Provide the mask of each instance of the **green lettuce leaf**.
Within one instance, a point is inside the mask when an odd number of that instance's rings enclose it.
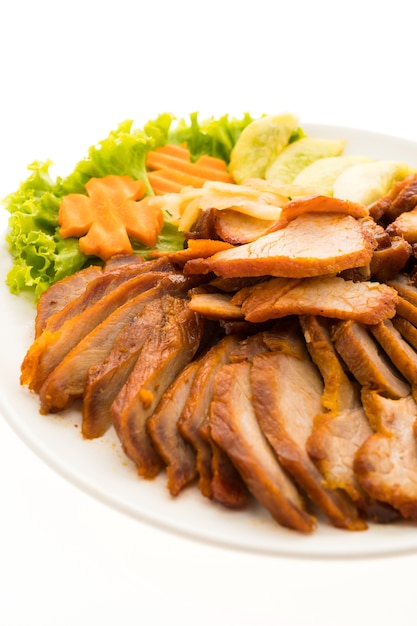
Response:
[[[110,175],[125,175],[137,180],[145,180],[148,195],[153,193],[147,178],[146,157],[148,151],[164,145],[169,142],[180,144],[187,143],[193,160],[204,154],[223,158],[228,163],[231,151],[242,131],[253,119],[247,112],[241,119],[224,116],[198,121],[198,113],[191,113],[189,120],[178,119],[170,113],[163,113],[148,122],[141,128],[134,128],[132,120],[125,120],[104,139],[89,148],[87,155],[76,164],[73,171],[67,177],[54,179],[49,172],[53,161],[35,162],[28,166],[30,174],[15,192],[10,194],[2,203],[10,214],[8,231],[6,237],[9,251],[13,259],[13,265],[7,276],[6,281],[11,291],[16,294],[25,291],[33,292],[36,299],[54,282],[79,270],[92,263],[101,263],[96,257],[87,257],[81,252],[76,238],[62,239],[59,232],[58,212],[63,196],[72,193],[85,193],[85,186],[90,178]],[[184,239],[166,213],[165,223],[157,243],[157,249],[163,251],[178,250],[184,245]],[[135,252],[147,256],[151,249],[139,247],[132,241]]]

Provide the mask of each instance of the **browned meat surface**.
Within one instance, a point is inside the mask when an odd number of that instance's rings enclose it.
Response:
[[[232,296],[229,294],[205,292],[191,294],[190,309],[209,319],[236,320],[244,319],[241,307],[231,304]]]
[[[416,327],[417,325],[417,306],[401,296],[399,296],[397,302],[396,308],[397,314],[407,320]]]
[[[417,306],[417,288],[413,280],[406,274],[402,274],[400,273],[393,277],[388,281],[389,286],[390,286],[396,290],[400,296],[415,306]]]
[[[235,245],[248,243],[268,233],[269,229],[274,225],[274,221],[257,218],[240,213],[234,210],[227,209],[216,211],[214,222],[215,231],[221,239]]]
[[[198,361],[193,361],[181,371],[164,394],[157,408],[148,421],[148,429],[154,446],[166,465],[166,469],[168,480],[168,488],[172,496],[176,496],[184,486],[188,484],[197,476],[196,463],[196,457],[193,447],[181,436],[177,423],[190,392],[192,383],[199,367]]]
[[[199,432],[207,417],[212,396],[212,387],[215,374],[228,360],[232,350],[236,347],[238,339],[235,335],[225,337],[212,347],[200,360],[200,365],[195,377],[188,397],[181,415],[178,421],[178,427],[183,437],[194,447],[196,454],[197,471],[199,476],[198,485],[203,495],[211,498],[213,494],[212,487],[212,450],[209,440]]]
[[[82,414],[82,433],[87,439],[102,436],[112,423],[110,408],[117,394],[128,378],[140,354],[142,347],[155,326],[162,323],[164,316],[164,308],[161,304],[161,299],[169,297],[177,292],[177,286],[167,279],[154,288],[135,298],[116,311],[101,325],[81,342],[52,374],[49,378],[53,378],[55,374],[61,370],[63,385],[67,385],[71,380],[72,390],[76,389],[80,394],[84,392]],[[62,371],[65,363],[66,371]]]
[[[397,400],[383,397],[375,391],[364,390],[362,394],[363,405],[375,432],[368,438],[357,452],[354,466],[355,472],[364,489],[374,498],[388,503],[400,511],[403,517],[417,520],[417,443],[413,430],[417,417],[417,406],[411,395]]]
[[[187,299],[171,297],[160,302],[164,305],[165,318],[162,324],[156,326],[142,347],[141,356],[136,363],[127,381],[116,396],[111,408],[113,423],[126,455],[136,464],[139,475],[149,479],[153,477],[161,470],[162,462],[153,445],[147,429],[148,418],[152,415],[165,392],[179,373],[193,358],[200,344],[203,330],[201,320],[188,308]]]
[[[384,221],[384,223],[389,223],[396,219],[400,214],[412,210],[417,204],[417,174],[412,174],[395,184],[387,195],[373,203],[369,208],[370,215],[377,221]]]
[[[409,244],[413,244],[417,243],[417,208],[401,214],[392,223],[387,226],[387,232],[392,236],[403,237]]]
[[[410,392],[410,386],[393,366],[383,351],[379,349],[377,344],[364,326],[352,321],[332,323],[332,337],[337,351],[353,375],[362,386],[379,391],[393,398],[399,398],[407,396]]]
[[[291,315],[299,315],[308,314],[340,319],[353,319],[368,324],[375,324],[385,318],[395,316],[395,307],[398,297],[395,290],[383,284],[368,282],[359,282],[347,281],[342,278],[334,276],[327,276],[300,280],[295,283],[282,278],[275,278],[264,282],[253,288],[247,288],[238,293],[231,301],[232,305],[240,303],[246,320],[253,322],[262,322],[266,320],[280,318]]]
[[[392,237],[390,246],[375,250],[372,259],[370,266],[370,271],[373,278],[378,281],[386,283],[405,267],[412,254],[412,246],[404,239],[400,237]]]
[[[184,268],[185,273],[206,273],[212,271],[216,274],[226,277],[243,276],[261,276],[268,275],[300,278],[340,272],[345,269],[367,265],[371,260],[376,242],[354,217],[338,214],[305,214],[290,222],[286,227],[261,237],[250,243],[219,252],[211,257],[187,262]]]
[[[377,340],[398,370],[410,384],[412,389],[412,393],[415,398],[417,397],[417,354],[413,347],[408,344],[389,319],[379,324],[371,327],[371,331]]]
[[[393,318],[392,322],[394,326],[400,333],[403,338],[417,351],[417,328],[407,320],[398,315]]]
[[[145,263],[145,259],[141,256],[136,254],[121,254],[119,255],[115,255],[107,260],[104,265],[104,271],[111,271],[119,269],[126,266],[139,265]]]
[[[90,266],[54,283],[44,292],[40,296],[37,306],[37,312],[35,322],[35,337],[39,336],[44,329],[48,319],[59,311],[84,292],[89,283],[94,280],[102,274],[102,268],[97,266]]]
[[[398,518],[398,513],[386,505],[371,498],[358,482],[353,469],[355,456],[358,449],[372,433],[371,427],[361,404],[359,390],[348,378],[332,344],[325,320],[311,316],[303,316],[300,320],[308,349],[313,360],[319,369],[324,381],[324,389],[321,400],[323,407],[328,411],[317,415],[314,420],[313,428],[306,445],[307,452],[323,475],[329,488],[346,492],[356,504],[360,512],[368,519],[385,523]]]
[[[260,428],[256,418],[252,402],[252,391],[250,381],[251,363],[243,362],[224,365],[216,377],[213,389],[213,399],[210,412],[210,421],[212,437],[231,459],[252,494],[270,513],[277,522],[286,527],[304,532],[311,532],[315,526],[315,520],[305,511],[304,502],[296,487],[283,470]]]
[[[211,435],[211,429],[209,429],[210,443],[212,450],[212,496],[214,500],[229,508],[236,509],[242,508],[247,504],[248,498],[248,490],[243,480],[228,456],[224,451],[213,439]]]
[[[124,283],[133,278],[146,272],[174,272],[174,267],[164,259],[159,259],[151,262],[130,265],[105,272],[87,285],[86,289],[78,297],[73,299],[62,309],[47,320],[45,330],[52,332],[56,331],[70,318],[80,314],[97,302],[101,301],[104,297]]]
[[[322,378],[306,353],[303,358],[289,354],[288,350],[284,352],[278,352],[258,355],[254,360],[251,372],[251,380],[254,409],[261,428],[279,458],[280,462],[307,494],[325,514],[334,526],[354,530],[364,529],[366,525],[360,518],[351,500],[326,486],[323,476],[309,457],[306,446],[313,429],[315,417],[322,412],[321,398],[323,390]],[[291,346],[297,340],[292,333],[287,336]]]
[[[51,373],[77,344],[119,307],[132,298],[156,285],[163,278],[167,276],[165,272],[147,272],[130,279],[85,310],[66,321],[59,330],[53,332],[45,330],[35,341],[29,349],[22,364],[21,384],[28,386],[31,390],[38,392],[47,378]]]

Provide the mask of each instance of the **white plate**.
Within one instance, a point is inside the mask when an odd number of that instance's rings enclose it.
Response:
[[[0,343],[2,347],[0,359],[0,408],[11,425],[24,441],[52,468],[81,489],[103,502],[143,522],[202,541],[211,542],[231,548],[267,554],[306,558],[369,557],[413,552],[417,550],[417,524],[403,523],[388,525],[373,525],[365,532],[351,532],[334,529],[324,522],[320,523],[316,532],[310,536],[303,536],[280,527],[272,521],[268,513],[257,506],[237,512],[227,510],[202,497],[196,487],[187,489],[176,499],[170,497],[166,488],[164,473],[151,482],[139,479],[132,464],[125,458],[113,430],[99,440],[85,441],[80,434],[80,413],[72,409],[61,415],[43,416],[39,414],[38,398],[19,385],[20,364],[33,338],[34,308],[24,297],[11,296],[3,281],[10,263],[3,236],[0,251]],[[346,153],[361,153],[379,159],[400,159],[417,168],[417,144],[387,136],[350,129],[303,124],[310,136],[344,138],[348,141]],[[1,215],[1,224],[5,223],[7,215]]]

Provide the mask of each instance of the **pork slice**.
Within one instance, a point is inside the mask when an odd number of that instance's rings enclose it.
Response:
[[[312,432],[308,438],[306,447],[308,454],[325,478],[327,485],[331,488],[345,491],[355,503],[359,510],[366,518],[383,523],[396,519],[398,515],[392,508],[371,498],[357,480],[353,467],[356,452],[368,437],[373,433],[361,403],[358,386],[353,384],[346,374],[332,343],[326,320],[312,316],[302,316],[300,320],[307,346],[312,359],[320,371],[324,381],[324,389],[321,400],[323,406],[327,411],[317,415],[314,420]]]
[[[387,283],[396,276],[397,273],[404,269],[408,261],[412,255],[412,247],[405,239],[398,237],[392,237],[390,246],[380,249],[374,251],[370,267],[371,276],[376,280],[380,282]]]
[[[166,465],[166,469],[168,480],[167,486],[171,495],[175,496],[197,476],[196,463],[196,456],[193,448],[181,435],[177,424],[191,389],[192,384],[199,366],[198,361],[193,361],[181,371],[164,394],[157,408],[148,421],[148,430],[154,446]]]
[[[231,304],[232,295],[230,294],[209,292],[200,292],[191,294],[190,308],[197,313],[209,319],[218,320],[240,320],[244,318],[240,307],[235,305]]]
[[[414,348],[402,337],[400,333],[395,327],[390,320],[386,320],[376,325],[370,327],[372,333],[397,369],[411,385],[412,393],[415,398],[417,398],[417,354]]]
[[[89,439],[102,436],[112,423],[110,408],[117,394],[128,378],[140,354],[142,348],[152,329],[163,321],[164,311],[160,299],[178,293],[178,286],[166,280],[125,305],[112,314],[107,320],[74,349],[57,369],[62,374],[61,378],[65,383],[65,392],[68,398],[68,382],[70,381],[72,394],[83,394],[82,421],[82,434]],[[66,364],[66,372],[62,371]]]
[[[46,291],[42,293],[37,304],[37,309],[35,321],[35,337],[39,336],[44,329],[48,319],[62,309],[74,299],[81,295],[85,290],[89,283],[99,277],[102,273],[102,268],[98,266],[90,266],[79,271],[52,284]]]
[[[332,323],[331,336],[337,351],[352,374],[362,386],[375,390],[392,398],[401,398],[410,394],[410,386],[394,367],[391,362],[373,339],[366,327],[354,321],[336,321]]]
[[[104,271],[112,271],[123,267],[135,265],[140,265],[146,262],[144,257],[140,255],[136,254],[118,254],[111,257],[105,262],[104,267]]]
[[[321,398],[323,387],[321,376],[315,366],[308,357],[301,359],[286,353],[261,354],[255,357],[251,371],[251,383],[254,409],[261,428],[283,466],[317,506],[321,509],[334,526],[354,530],[362,530],[367,526],[359,517],[356,507],[347,495],[334,490],[327,486],[323,476],[309,456],[307,450],[307,442],[313,430],[315,417],[322,412]]]
[[[297,278],[336,273],[349,268],[362,266],[370,263],[376,242],[361,226],[356,219],[348,215],[324,214],[304,214],[293,220],[284,228],[260,237],[252,242],[219,252],[208,258],[188,261],[183,268],[186,273],[194,273],[213,272],[224,277],[245,276],[262,276],[266,275]]]
[[[409,321],[409,322],[415,326],[417,326],[417,305],[412,303],[408,299],[404,298],[399,294],[397,302],[396,309],[397,314]]]
[[[403,237],[409,244],[413,244],[417,243],[417,208],[414,209],[408,212],[401,213],[392,223],[387,226],[387,232],[392,236]]]
[[[267,320],[280,318],[290,315],[316,315],[339,319],[352,319],[368,324],[373,324],[395,315],[395,307],[398,297],[395,290],[383,284],[364,281],[360,282],[347,281],[340,277],[332,276],[325,276],[305,279],[293,285],[284,285],[284,279],[276,278],[264,282],[254,288],[247,288],[243,295],[245,299],[236,294],[236,298],[232,298],[231,303],[235,304],[242,299],[241,308],[246,320],[259,323]]]
[[[277,522],[286,527],[304,532],[311,532],[315,526],[315,519],[306,512],[304,501],[296,487],[280,465],[273,451],[261,430],[254,411],[250,378],[251,364],[244,361],[224,365],[216,376],[213,387],[213,398],[210,410],[210,424],[212,437],[231,459],[252,494],[270,513]]]
[[[211,484],[213,500],[231,509],[238,509],[242,508],[247,504],[248,498],[248,490],[243,480],[229,457],[226,453],[213,439],[211,435],[211,427],[208,422],[207,426],[209,439],[212,450],[212,482]]]
[[[212,449],[210,443],[200,432],[200,428],[204,424],[212,397],[212,387],[215,374],[228,360],[231,353],[238,343],[238,337],[231,335],[223,338],[213,346],[201,357],[198,370],[193,381],[190,392],[178,422],[178,427],[182,436],[195,448],[197,471],[199,477],[198,482],[199,489],[204,496],[211,498],[213,494],[212,487]]]
[[[67,305],[48,319],[44,329],[52,332],[56,331],[70,318],[78,315],[104,298],[114,290],[124,283],[133,278],[146,272],[173,272],[175,268],[162,257],[161,259],[119,267],[117,265],[112,271],[108,270],[87,285],[86,289],[78,297],[74,297]]]
[[[203,329],[201,319],[189,309],[186,298],[171,297],[160,301],[164,308],[165,318],[161,324],[156,326],[142,347],[141,353],[127,381],[120,390],[111,406],[111,412],[114,426],[126,455],[136,464],[139,475],[148,478],[154,477],[160,470],[163,465],[162,459],[156,451],[148,431],[147,423],[165,392],[179,373],[193,358],[200,345]]]
[[[68,319],[58,330],[53,332],[45,330],[33,343],[26,354],[21,367],[21,384],[26,385],[33,391],[38,392],[47,378],[73,348],[97,326],[102,322],[115,310],[129,300],[141,293],[156,285],[163,278],[167,276],[165,272],[148,272],[134,277],[122,284],[103,298],[77,315]]]
[[[375,431],[362,445],[357,452],[354,465],[355,472],[364,489],[374,498],[388,503],[397,509],[403,517],[417,520],[417,443],[413,430],[417,417],[417,406],[411,395],[398,399],[387,398],[371,390],[362,390],[362,404]]]
[[[417,351],[417,328],[407,320],[398,315],[397,315],[391,320],[394,326],[400,333],[403,338]]]
[[[235,245],[248,243],[268,233],[269,229],[275,224],[275,220],[269,220],[258,218],[238,212],[232,209],[227,209],[216,211],[214,217],[214,227],[217,234],[222,240]]]
[[[413,305],[417,307],[417,288],[414,282],[410,277],[410,276],[404,273],[398,273],[393,277],[389,280],[387,284],[396,290],[400,296],[406,300]]]
[[[375,220],[387,223],[391,222],[397,218],[400,214],[412,210],[417,204],[417,174],[411,174],[402,180],[395,183],[389,192],[384,196],[376,201],[368,207],[370,214]]]
[[[83,434],[87,439],[102,435],[111,423],[108,414],[108,407],[106,401],[113,391],[117,378],[114,381],[113,386],[106,387],[106,393],[102,393],[100,373],[103,362],[115,351],[115,341],[119,348],[118,337],[122,343],[124,336],[131,331],[130,327],[141,314],[145,307],[165,294],[178,292],[178,284],[167,278],[162,279],[159,283],[134,297],[119,307],[75,345],[45,380],[39,392],[42,413],[56,412],[65,408],[75,399],[85,396],[83,404]],[[135,355],[132,336],[125,341],[125,346],[121,347],[123,361]],[[126,350],[127,343],[131,346],[131,351]],[[142,323],[146,323],[146,318],[142,318]],[[121,376],[122,367],[117,376]],[[104,374],[110,375],[107,369]],[[115,365],[114,358],[111,363]]]

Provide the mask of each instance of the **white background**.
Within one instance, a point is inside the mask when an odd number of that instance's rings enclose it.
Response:
[[[145,120],[160,112],[186,113],[197,110],[207,114],[293,111],[303,120],[373,130],[417,140],[415,81],[417,53],[413,5],[412,1],[288,2],[256,0],[195,2],[158,0],[151,2],[119,0],[94,2],[13,0],[0,6],[0,194],[2,198],[26,176],[26,165],[34,160],[52,158],[63,171],[71,168],[89,146],[126,118]],[[191,541],[142,524],[97,502],[55,473],[24,444],[0,416],[0,625],[7,626],[72,626],[121,624],[220,625],[341,626],[400,623],[404,626],[415,625],[415,575],[417,555],[366,560],[304,560],[252,555]]]

